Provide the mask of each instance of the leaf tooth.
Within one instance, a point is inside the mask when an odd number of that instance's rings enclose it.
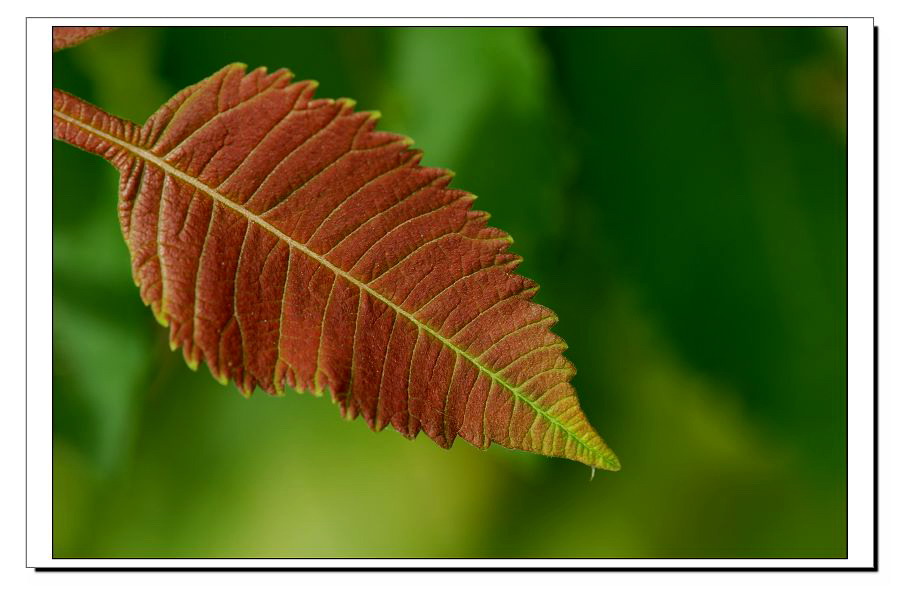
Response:
[[[278,75],[279,79],[283,79],[286,81],[292,81],[296,77],[294,73],[290,69],[286,68],[280,68],[271,75]]]
[[[524,287],[520,294],[527,299],[531,299],[535,295],[539,289],[539,285],[530,279],[523,277],[524,281],[523,283]]]
[[[423,151],[419,149],[409,149],[410,156],[407,163],[414,168],[420,168],[423,167],[419,165],[424,155]]]
[[[186,346],[182,346],[182,354],[187,365],[191,370],[196,372],[199,367],[199,358],[195,357],[191,354]]]
[[[460,209],[464,210],[468,212],[471,211],[472,204],[479,198],[475,195],[470,193],[464,193],[453,203],[459,205]]]
[[[151,310],[155,318],[160,325],[164,327],[169,327],[169,321],[168,317],[165,313],[161,308],[159,303],[154,301],[150,305]]]
[[[482,210],[469,210],[468,217],[473,221],[484,223],[487,223],[492,216],[489,212]]]
[[[503,264],[508,267],[508,271],[512,272],[523,262],[523,258],[517,254],[505,253],[504,256]]]
[[[353,112],[357,104],[357,100],[350,98],[343,97],[335,100],[334,102],[342,107],[340,115],[345,115],[349,114]]]
[[[227,386],[229,382],[228,376],[226,372],[219,372],[218,369],[214,368],[211,363],[207,361],[207,366],[211,374],[215,380],[223,386]]]

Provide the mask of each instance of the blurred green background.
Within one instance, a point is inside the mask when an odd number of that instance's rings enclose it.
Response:
[[[839,557],[846,556],[846,230],[845,30],[821,28],[647,28],[126,28],[54,55],[54,85],[140,123],[173,94],[233,61],[291,70],[321,83],[319,96],[356,98],[360,109],[381,109],[382,128],[410,135],[425,152],[424,164],[455,169],[455,186],[472,191],[525,259],[519,271],[542,284],[536,300],[554,309],[578,374],[574,380],[587,416],[622,459],[623,471],[595,476],[581,464],[495,448],[482,452],[461,441],[447,452],[422,435],[412,443],[390,430],[372,434],[361,420],[347,423],[327,399],[292,393],[277,399],[258,392],[249,399],[215,382],[205,369],[191,373],[138,297],[115,211],[117,175],[105,161],[58,142],[53,146],[54,328],[54,552],[57,557]]]

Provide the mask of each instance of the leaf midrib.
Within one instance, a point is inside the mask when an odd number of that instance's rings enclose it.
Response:
[[[332,271],[386,305],[398,314],[403,316],[419,329],[423,330],[460,356],[466,359],[491,379],[504,387],[529,406],[538,414],[586,449],[604,460],[609,461],[608,455],[584,441],[569,428],[550,415],[497,373],[482,364],[464,350],[388,298],[301,243],[295,240],[262,218],[229,199],[215,189],[207,185],[200,180],[178,169],[144,148],[130,143],[54,108],[53,113],[61,119],[107,141],[120,147],[130,153],[157,166],[165,172],[205,193],[211,198],[245,218]]]

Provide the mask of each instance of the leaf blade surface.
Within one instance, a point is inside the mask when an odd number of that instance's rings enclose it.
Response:
[[[513,272],[520,259],[507,251],[511,238],[487,224],[487,213],[472,210],[473,195],[448,188],[451,172],[419,166],[421,152],[410,149],[409,138],[374,130],[377,113],[354,112],[351,100],[313,99],[315,82],[295,82],[287,71],[245,73],[244,65],[231,65],[196,85],[181,91],[141,126],[115,118],[67,94],[54,91],[55,136],[107,158],[121,172],[119,216],[142,297],[162,324],[170,326],[170,342],[194,368],[203,360],[219,381],[232,380],[247,395],[257,386],[276,394],[289,387],[321,393],[327,388],[349,418],[361,415],[374,430],[390,425],[409,438],[423,430],[439,445],[449,447],[458,435],[480,448],[495,443],[615,470],[619,462],[585,418],[569,380],[575,370],[562,353],[566,345],[550,331],[556,315],[531,300],[537,285]]]

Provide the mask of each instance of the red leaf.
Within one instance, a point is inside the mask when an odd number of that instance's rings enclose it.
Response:
[[[354,113],[352,100],[313,99],[314,81],[291,83],[292,74],[231,65],[177,95],[140,126],[114,117],[64,92],[54,92],[54,136],[107,158],[121,172],[119,214],[141,295],[193,368],[203,359],[220,382],[231,379],[247,395],[257,386],[276,394],[286,386],[320,393],[327,388],[348,417],[362,416],[374,430],[390,425],[409,438],[424,430],[438,445],[449,447],[458,435],[480,448],[491,444],[569,458],[613,471],[619,467],[616,457],[585,419],[569,381],[575,370],[562,354],[566,344],[548,329],[557,321],[553,312],[530,301],[537,285],[513,272],[520,259],[506,250],[511,240],[503,231],[487,226],[487,213],[472,210],[473,195],[448,188],[451,172],[418,166],[422,152],[409,149],[409,138],[374,130],[377,113]]]
[[[53,52],[69,47],[77,45],[93,37],[100,35],[116,28],[114,27],[53,27]]]

